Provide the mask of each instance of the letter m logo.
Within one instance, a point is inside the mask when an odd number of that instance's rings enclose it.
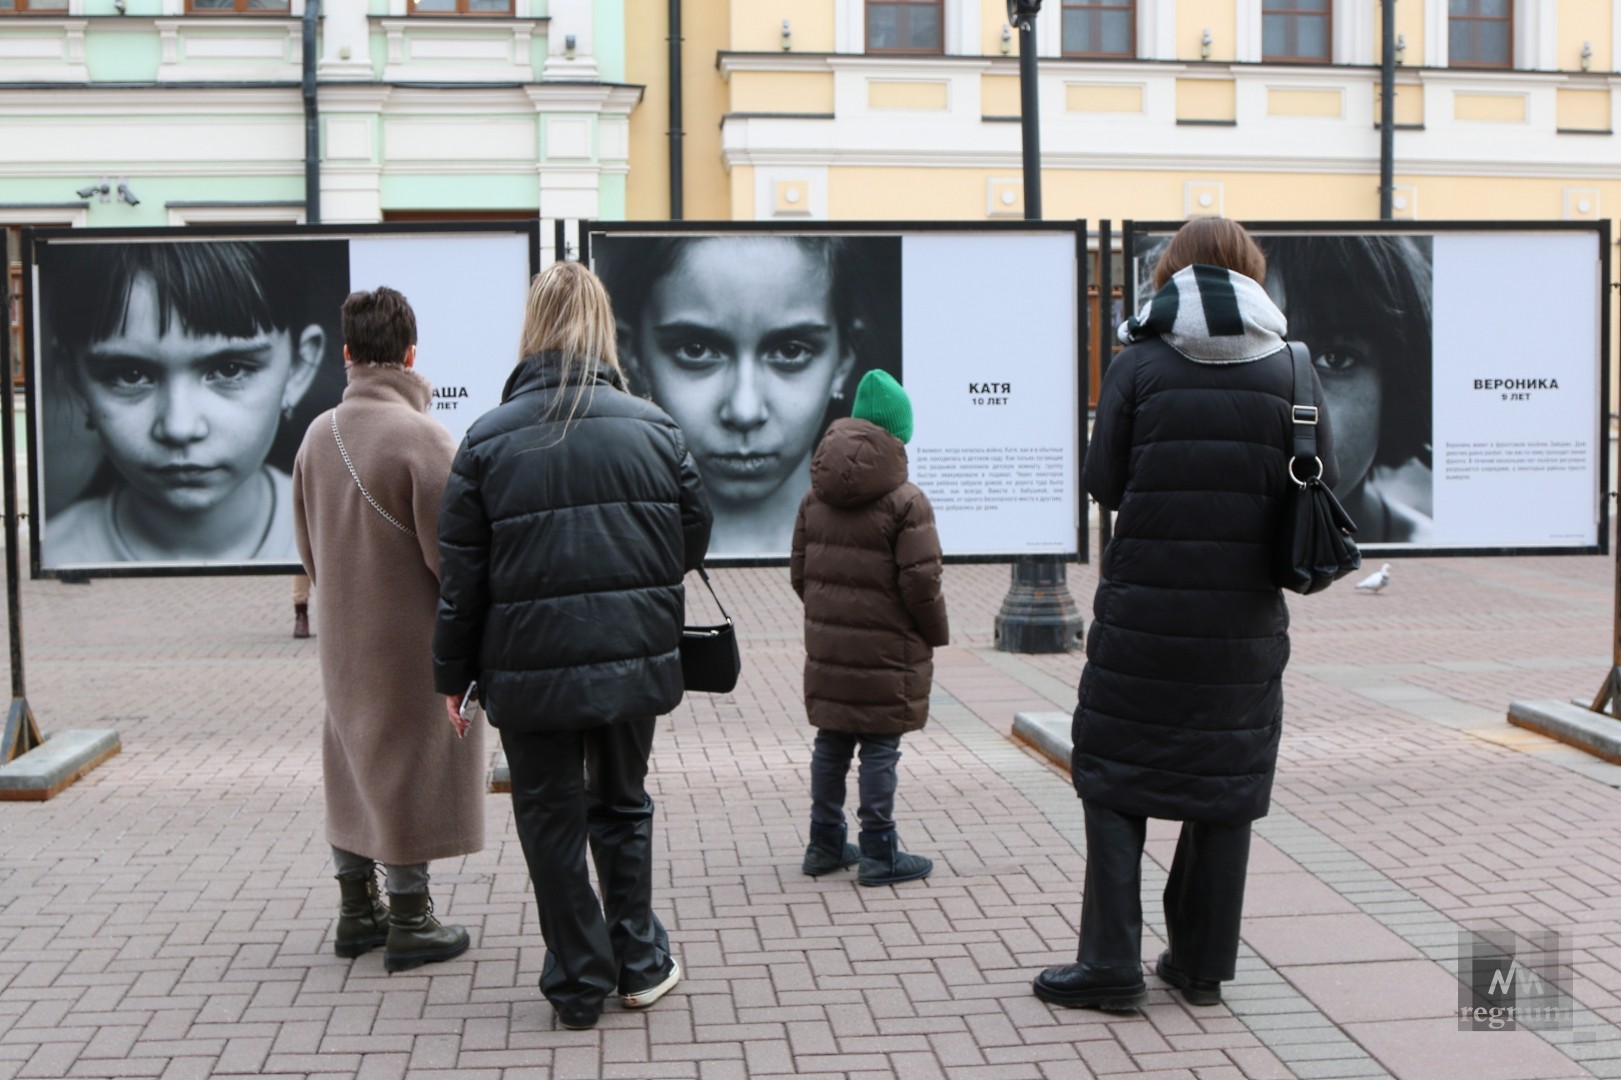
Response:
[[[1546,988],[1541,978],[1532,970],[1514,958],[1506,969],[1499,967],[1491,972],[1487,993],[1491,997],[1503,996],[1526,997],[1535,997],[1546,992]]]

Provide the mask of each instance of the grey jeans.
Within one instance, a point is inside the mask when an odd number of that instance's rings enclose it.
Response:
[[[837,829],[844,825],[847,774],[858,746],[860,750],[858,786],[860,801],[858,815],[863,833],[880,834],[894,831],[894,805],[901,736],[863,736],[819,729],[815,741],[811,765],[812,826]]]
[[[392,896],[428,892],[429,875],[427,862],[422,863],[391,865],[386,866],[386,891]],[[359,876],[370,873],[375,860],[343,850],[334,846],[332,850],[334,863],[338,877]]]

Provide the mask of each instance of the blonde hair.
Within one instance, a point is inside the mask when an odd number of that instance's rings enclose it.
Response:
[[[608,294],[600,279],[582,263],[560,260],[533,277],[527,297],[521,343],[522,358],[545,353],[557,355],[561,378],[551,411],[561,410],[565,389],[572,386],[574,391],[568,406],[565,424],[576,415],[583,399],[594,390],[593,369],[599,365],[610,369],[619,385],[625,383],[618,355],[616,326]]]

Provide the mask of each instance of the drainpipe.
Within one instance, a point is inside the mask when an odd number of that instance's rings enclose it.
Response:
[[[670,220],[682,220],[684,212],[683,167],[681,21],[681,0],[668,0],[668,30],[669,154]]]
[[[1381,42],[1382,58],[1381,69],[1380,160],[1380,219],[1392,220],[1394,187],[1393,178],[1395,71],[1395,0],[1383,0],[1381,16]]]
[[[317,102],[317,30],[320,6],[318,0],[306,0],[302,21],[302,93],[305,117],[305,192],[306,222],[310,224],[320,224],[319,118]]]

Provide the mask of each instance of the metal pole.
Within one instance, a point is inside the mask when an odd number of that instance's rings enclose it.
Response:
[[[1028,220],[1042,219],[1040,134],[1039,129],[1038,59],[1035,32],[1035,11],[1020,20],[1019,29],[1022,152],[1024,199],[1024,217]],[[1034,5],[1039,11],[1039,0]]]
[[[683,106],[682,98],[681,15],[681,0],[668,0],[669,132],[669,154],[670,220],[682,220],[684,215]]]
[[[1030,556],[1016,559],[1012,568],[1012,584],[994,621],[995,642],[999,650],[1020,653],[1056,653],[1070,650],[1080,643],[1084,623],[1067,585],[1067,566],[1061,556]],[[1042,0],[1019,0],[1009,8],[1018,22],[1020,55],[1022,157],[1024,189],[1024,216],[1028,221],[1042,218],[1037,57],[1035,22]]]
[[[1112,294],[1113,288],[1112,255],[1113,231],[1111,222],[1106,220],[1099,224],[1099,251],[1100,269],[1099,276],[1100,324],[1101,328],[1098,337],[1098,364],[1100,395],[1103,380],[1107,375],[1113,352],[1114,334],[1112,315]],[[1099,539],[1100,547],[1106,548],[1112,538],[1112,518],[1108,510],[1100,506]]]
[[[0,326],[0,368],[6,380],[5,400],[0,415],[0,465],[4,470],[5,563],[12,694],[0,747],[0,764],[4,764],[40,745],[43,740],[26,699],[21,614],[20,535],[18,514],[15,398],[10,350],[10,328],[8,318],[5,326]],[[10,312],[9,284],[0,281],[0,311]]]
[[[317,99],[317,58],[316,54],[317,24],[320,7],[319,0],[307,0],[302,22],[302,92],[305,111],[305,221],[310,224],[319,224],[321,220],[319,146],[319,119]]]
[[[1382,54],[1381,77],[1381,111],[1380,124],[1381,146],[1380,177],[1380,219],[1389,221],[1393,216],[1393,199],[1394,189],[1393,176],[1395,73],[1395,0],[1382,0],[1381,50]]]

